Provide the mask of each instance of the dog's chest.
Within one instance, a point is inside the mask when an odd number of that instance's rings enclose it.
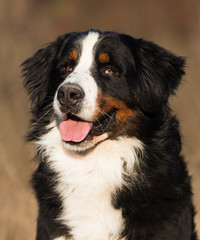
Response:
[[[91,154],[90,156],[77,158],[73,156],[69,156],[61,161],[63,163],[53,163],[53,167],[58,174],[58,182],[56,191],[58,192],[62,199],[63,209],[60,219],[71,229],[71,233],[74,238],[79,240],[90,239],[117,239],[121,232],[123,224],[122,214],[120,209],[114,209],[112,202],[112,197],[116,190],[122,186],[122,175],[123,161],[119,156],[116,158],[111,154],[105,154],[105,150]]]
[[[127,174],[129,172],[124,172],[124,162],[131,172],[134,168],[134,165],[137,161],[136,150],[141,148],[140,142],[136,139],[124,139],[113,141],[107,140],[100,144],[92,151],[86,155],[75,154],[66,152],[61,143],[58,131],[55,128],[44,136],[37,144],[41,147],[45,149],[45,153],[50,168],[57,173],[57,183],[56,190],[62,201],[62,212],[59,218],[66,226],[70,228],[73,240],[99,240],[118,240],[123,229],[123,221],[121,209],[115,209],[112,203],[112,198],[118,188],[119,190],[124,183],[123,174]]]

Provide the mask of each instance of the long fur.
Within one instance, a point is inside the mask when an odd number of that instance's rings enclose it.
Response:
[[[136,39],[124,34],[91,30],[83,33],[70,33],[59,37],[56,41],[41,49],[23,63],[24,83],[32,103],[32,118],[27,140],[36,142],[36,158],[39,164],[38,168],[33,175],[32,182],[38,202],[39,211],[36,240],[70,239],[77,240],[167,240],[196,240],[194,221],[194,212],[190,179],[181,153],[181,141],[178,121],[172,113],[168,103],[169,95],[174,94],[184,73],[185,58],[179,57],[151,42],[140,39]],[[75,119],[97,122],[101,128],[102,134],[95,134],[95,129],[92,130],[93,135],[80,143],[63,142],[59,130],[59,123],[64,120],[65,114],[60,106],[58,91],[65,84],[76,84],[83,90],[85,95],[83,100],[75,104],[75,111],[67,102],[65,107],[70,114],[76,114]],[[66,66],[72,66],[73,72],[66,72]],[[107,122],[101,123],[103,117]],[[103,126],[108,122],[108,127]]]

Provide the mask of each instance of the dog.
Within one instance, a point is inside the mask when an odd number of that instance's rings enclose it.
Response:
[[[39,50],[22,64],[24,81],[24,85],[30,97],[32,116],[30,130],[27,136],[28,141],[34,141],[36,148],[36,158],[39,164],[32,178],[32,183],[38,202],[39,213],[37,223],[37,240],[146,240],[193,240],[197,239],[194,222],[194,209],[192,201],[191,181],[184,161],[181,155],[181,139],[179,129],[179,124],[168,103],[169,96],[174,94],[184,74],[185,58],[177,56],[152,42],[141,39],[136,39],[128,35],[114,32],[102,32],[95,29],[80,33],[76,32],[68,33],[59,37],[53,42]]]

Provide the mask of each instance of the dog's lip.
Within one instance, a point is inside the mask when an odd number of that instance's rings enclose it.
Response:
[[[58,126],[64,121],[70,120],[84,122],[92,123],[92,125],[93,125],[91,129],[84,140],[80,142],[76,143],[77,142],[68,142],[64,141],[64,142],[74,144],[79,144],[87,140],[87,141],[91,141],[92,140],[94,136],[99,136],[103,134],[109,130],[109,128],[114,120],[115,120],[116,110],[117,109],[112,109],[112,110],[108,112],[103,115],[98,119],[95,121],[87,121],[83,119],[82,119],[76,115],[69,112],[65,114],[63,118],[62,119],[58,118],[57,120]]]
[[[116,109],[112,109],[110,112],[106,113],[103,115],[97,120],[93,123],[93,129],[92,127],[93,133],[96,137],[97,136],[101,135],[106,132],[109,128],[111,124],[115,119],[116,111]]]

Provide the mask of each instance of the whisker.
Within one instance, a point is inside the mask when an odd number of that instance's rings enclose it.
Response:
[[[52,97],[48,97],[44,102],[43,100],[43,104],[46,103],[50,102],[49,101],[53,102],[53,98]]]
[[[33,125],[34,126],[38,124],[47,114],[53,110],[53,107],[52,107],[46,112],[44,112],[46,113],[42,115]]]
[[[96,110],[98,111],[102,114],[105,115],[114,121],[114,123],[120,127],[120,128],[126,132],[125,128],[114,118],[111,116],[106,112],[99,108]]]
[[[103,131],[104,131],[103,127],[101,123],[98,118],[95,117],[95,119],[99,124],[102,130]]]
[[[53,102],[50,103],[46,106],[42,109],[48,109],[50,106],[52,109],[53,105]],[[47,101],[46,100],[46,102],[47,102]]]

